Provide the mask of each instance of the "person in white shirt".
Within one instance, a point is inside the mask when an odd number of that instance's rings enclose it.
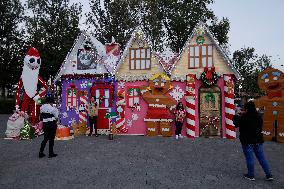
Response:
[[[58,155],[56,154],[55,154],[53,150],[55,134],[56,134],[57,125],[57,121],[59,113],[58,109],[55,107],[53,107],[54,99],[52,95],[53,94],[47,94],[45,104],[41,106],[40,111],[43,124],[44,138],[41,144],[39,155],[39,158],[41,158],[45,156],[44,151],[46,144],[49,140],[49,158],[55,157]]]

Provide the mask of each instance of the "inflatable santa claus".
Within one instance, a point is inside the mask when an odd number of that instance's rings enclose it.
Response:
[[[37,104],[38,99],[42,97],[47,93],[48,87],[44,80],[39,76],[39,71],[41,63],[41,61],[39,53],[37,49],[33,47],[31,47],[28,51],[28,52],[24,59],[24,64],[22,74],[20,80],[19,80],[16,92],[16,111],[20,110],[27,113],[30,116],[32,124],[36,124],[38,122],[39,114],[39,107]],[[43,89],[44,90],[38,90],[38,81],[42,85]],[[21,90],[23,86],[24,90]]]

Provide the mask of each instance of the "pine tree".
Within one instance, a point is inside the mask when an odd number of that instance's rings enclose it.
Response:
[[[16,84],[19,78],[21,72],[21,68],[24,54],[23,49],[25,41],[24,38],[24,31],[19,27],[22,23],[24,14],[24,9],[19,0],[1,0],[0,3],[0,63],[0,86],[2,90],[2,96],[5,97],[5,88],[11,88],[11,84]]]
[[[42,77],[46,80],[51,76],[55,76],[65,58],[72,46],[80,31],[78,27],[82,7],[81,4],[74,4],[70,5],[69,0],[48,0],[44,1],[32,0],[28,0],[27,7],[32,13],[26,20],[27,32],[29,36],[29,45],[33,46],[39,50],[41,56],[42,62],[40,73]]]
[[[255,49],[250,47],[246,47],[248,48],[243,48],[240,50],[236,50],[233,54],[233,58],[234,66],[240,73],[243,79],[241,82],[236,85],[236,91],[239,91],[241,96],[245,96],[249,98],[252,97],[256,97],[261,95],[262,93],[258,86],[257,80],[259,72],[260,72],[266,68],[271,66],[271,62],[269,57],[265,55],[260,56],[255,53]],[[241,85],[241,88],[238,87]]]
[[[102,5],[101,0],[91,0],[90,2],[91,12],[87,14],[87,23],[93,25],[95,35],[103,42],[110,41],[111,36],[115,36],[117,41],[123,46],[125,45],[129,38],[132,31],[138,26],[144,30],[151,41],[154,49],[159,51],[165,43],[175,51],[177,52],[181,50],[192,30],[199,21],[208,22],[210,23],[210,28],[216,36],[221,45],[228,42],[227,34],[229,30],[229,20],[224,18],[219,22],[214,14],[208,7],[209,4],[213,3],[213,0],[143,0],[134,0],[130,1],[122,0],[105,0]]]

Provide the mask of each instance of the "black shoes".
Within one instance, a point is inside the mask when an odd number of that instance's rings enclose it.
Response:
[[[244,174],[244,178],[245,178],[251,181],[255,181],[255,178],[254,177],[247,175],[249,174]],[[266,177],[266,181],[273,181],[274,180],[272,175],[267,175]]]
[[[52,158],[57,156],[57,154],[53,154],[55,153],[51,154],[50,154],[48,158]]]
[[[39,158],[42,158],[46,156],[43,152],[39,152]]]
[[[267,175],[266,178],[267,181],[273,181],[274,180],[272,175]]]
[[[255,181],[255,178],[251,176],[247,175],[249,174],[244,174],[244,178],[245,178],[251,181]]]

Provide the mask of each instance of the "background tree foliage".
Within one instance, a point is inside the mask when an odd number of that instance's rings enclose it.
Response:
[[[2,0],[0,3],[0,74],[0,86],[2,90],[16,84],[22,71],[23,59],[29,47],[34,46],[40,51],[42,62],[40,73],[46,81],[50,76],[55,76],[66,56],[71,48],[79,32],[79,21],[81,17],[82,8],[81,4],[71,4],[69,0],[47,0],[43,1],[33,0],[25,0],[26,6],[22,6],[20,0]],[[160,51],[166,45],[176,52],[181,50],[193,28],[200,21],[206,22],[210,30],[215,36],[223,48],[229,51],[228,36],[228,32],[230,28],[230,21],[226,18],[218,19],[209,7],[215,1],[211,0],[129,0],[89,0],[89,4],[91,11],[85,15],[88,17],[86,23],[90,26],[89,30],[93,31],[97,38],[104,43],[110,42],[112,36],[115,36],[117,42],[121,44],[123,49],[129,39],[130,35],[135,28],[139,26],[144,30],[151,41],[154,49]],[[241,94],[252,97],[257,96],[262,93],[258,90],[257,82],[257,74],[262,70],[271,65],[270,57],[264,55],[260,56],[256,54],[254,48],[243,48],[233,53],[234,66],[239,70],[243,77]]]
[[[23,23],[24,9],[19,0],[1,0],[0,3],[0,86],[2,90],[1,96],[5,97],[4,93],[6,88],[11,88],[11,85],[16,83],[20,74],[21,63],[24,55],[23,50],[24,45],[25,41],[23,33],[24,31],[20,27]]]
[[[91,11],[87,15],[87,23],[93,26],[95,35],[103,42],[110,41],[111,36],[115,36],[117,41],[123,46],[125,45],[128,40],[133,29],[138,26],[144,30],[151,41],[155,50],[160,50],[165,43],[176,52],[180,51],[185,43],[189,35],[197,23],[200,21],[206,22],[210,24],[210,28],[217,38],[220,44],[226,44],[228,40],[227,34],[229,30],[229,19],[224,18],[219,22],[213,11],[208,8],[208,5],[213,3],[213,0],[143,0],[134,0],[130,1],[124,0],[105,0],[103,6],[100,0],[91,0],[90,3]]]
[[[268,67],[271,67],[271,61],[269,57],[265,55],[260,56],[255,53],[255,49],[250,47],[246,47],[248,48],[243,48],[240,50],[236,50],[233,54],[234,67],[239,71],[242,76],[243,80],[239,83],[236,84],[236,91],[240,91],[236,95],[245,96],[249,98],[254,98],[260,96],[262,93],[258,86],[257,82],[257,78],[259,73],[260,72]],[[239,87],[241,84],[241,90]]]
[[[66,56],[67,55],[80,31],[79,28],[79,21],[82,8],[81,4],[72,4],[71,6],[69,0],[47,0],[43,1],[33,0],[27,0],[27,8],[30,13],[26,18],[26,30],[28,37],[28,42],[29,46],[35,46],[39,51],[41,56],[42,62],[40,73],[42,77],[46,80],[51,76],[55,76]]]

